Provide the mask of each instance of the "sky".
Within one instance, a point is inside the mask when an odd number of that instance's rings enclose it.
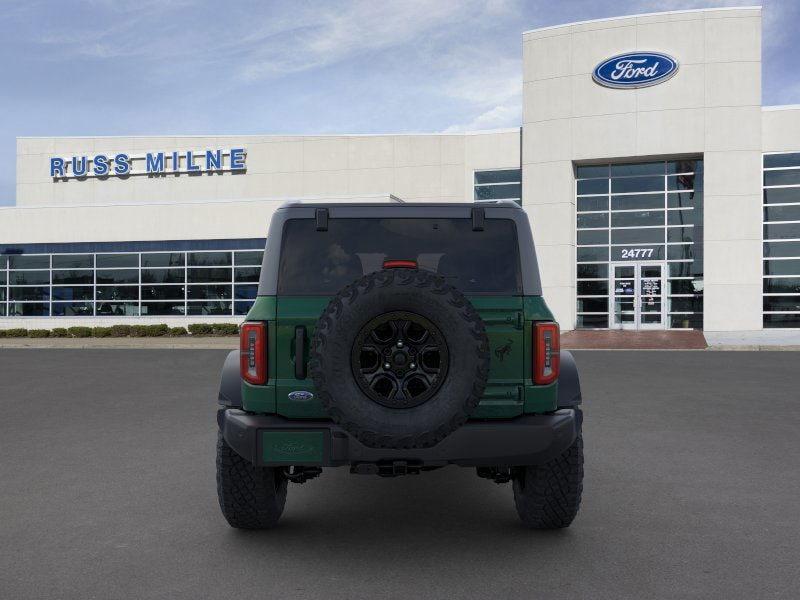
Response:
[[[522,31],[581,20],[669,10],[757,4],[752,0],[484,0],[284,1],[191,2],[187,0],[86,0],[0,0],[0,166],[0,205],[14,204],[16,136],[188,135],[436,132],[518,127],[522,119]],[[763,104],[800,104],[800,73],[794,57],[800,56],[800,3],[796,0],[764,0]]]

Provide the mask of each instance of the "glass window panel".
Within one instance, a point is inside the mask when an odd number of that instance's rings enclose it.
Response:
[[[664,229],[659,227],[650,229],[611,229],[611,244],[655,243],[664,242]]]
[[[208,299],[212,300],[221,299],[231,299],[231,284],[226,285],[192,285],[188,286],[188,293],[187,298],[190,300],[203,300]]]
[[[246,315],[252,307],[254,303],[253,301],[234,301],[234,314],[239,315]]]
[[[185,314],[184,302],[143,302],[141,306],[141,316],[181,316]]]
[[[608,196],[602,197],[586,197],[577,199],[577,211],[589,211],[608,210]]]
[[[665,200],[663,194],[640,194],[642,195],[619,196],[611,196],[611,206],[612,210],[634,210],[655,209],[664,208]]]
[[[800,277],[800,259],[796,259],[794,260],[770,260],[764,261],[764,265],[763,270],[765,275],[796,275]]]
[[[139,316],[139,307],[137,302],[127,302],[101,301],[96,303],[96,314],[99,316]]]
[[[93,304],[90,302],[53,302],[52,307],[52,312],[53,316],[65,316],[69,317],[84,316],[93,316]]]
[[[667,190],[688,190],[699,189],[702,187],[701,183],[702,179],[700,178],[696,179],[695,175],[691,174],[684,174],[680,175],[671,175],[667,177]]]
[[[188,255],[188,265],[193,266],[224,266],[231,265],[231,252],[190,252]]]
[[[690,225],[699,224],[696,219],[698,215],[702,215],[702,212],[697,210],[691,209],[693,210],[673,210],[667,211],[667,221],[668,225]]]
[[[608,230],[577,230],[577,243],[580,245],[608,244]]]
[[[8,259],[10,269],[46,269],[50,268],[50,255],[10,255]]]
[[[577,326],[580,328],[608,328],[608,315],[577,315]]]
[[[49,304],[45,303],[29,302],[30,303],[19,302],[8,304],[8,316],[49,316]]]
[[[608,265],[602,264],[581,264],[577,266],[577,278],[608,278]]]
[[[768,206],[764,208],[764,217],[765,221],[800,221],[800,204],[793,206]]]
[[[161,300],[172,300],[183,299],[185,296],[185,286],[181,285],[163,285],[159,286],[153,285],[143,285],[141,288],[141,297],[142,301]]]
[[[609,255],[608,247],[580,247],[576,249],[577,255],[577,261],[581,262],[608,261]]]
[[[603,165],[584,165],[576,167],[576,179],[591,178],[608,178],[609,174],[609,166],[605,164]]]
[[[64,255],[54,254],[52,257],[52,268],[55,269],[59,268],[64,269],[90,269],[94,267],[94,257],[90,254]]]
[[[96,284],[112,284],[139,283],[139,273],[138,269],[118,269],[114,270],[96,270]]]
[[[764,239],[800,239],[800,223],[788,223],[786,224],[769,224],[763,226],[763,230]]]
[[[234,281],[239,282],[259,282],[260,267],[238,267],[234,269]]]
[[[764,242],[764,257],[800,257],[800,242],[792,241],[788,242]]]
[[[5,287],[0,287],[0,302],[3,302],[7,300],[6,294],[7,290]]]
[[[765,204],[800,203],[800,187],[790,188],[766,189],[763,191],[764,201]]]
[[[597,280],[595,281],[577,281],[577,295],[608,295],[608,280]]]
[[[611,256],[613,261],[648,260],[664,260],[664,244],[631,244],[629,245],[612,246],[611,251]],[[659,229],[663,235],[663,228]]]
[[[521,199],[521,184],[498,184],[500,185],[482,186],[475,186],[474,191],[474,200],[481,200]]]
[[[687,173],[696,172],[702,172],[703,168],[703,160],[678,160],[676,161],[669,161],[666,165],[667,174]]]
[[[237,266],[242,266],[251,265],[261,267],[264,251],[238,251],[234,253],[234,261]]]
[[[772,154],[764,155],[763,164],[764,168],[783,167],[787,167],[800,166],[800,153],[783,153],[781,154]]]
[[[674,279],[669,281],[669,294],[677,294],[681,295],[686,294],[695,294],[699,292],[698,287],[702,287],[702,280],[683,279]]]
[[[763,299],[763,310],[766,311],[800,312],[800,296],[765,296]]]
[[[673,277],[688,276],[694,276],[693,266],[693,262],[677,262],[675,263],[669,263],[668,266],[669,276]]]
[[[667,204],[668,208],[698,208],[702,206],[702,202],[703,196],[702,192],[696,191],[692,192],[673,192],[667,194]]]
[[[682,315],[670,315],[669,320],[669,326],[676,329],[687,328],[702,329],[703,325],[703,318],[702,314],[686,314]]]
[[[183,268],[174,268],[172,269],[142,269],[141,273],[142,283],[185,283],[185,272]]]
[[[502,170],[476,171],[474,175],[474,184],[486,184],[512,182],[521,182],[521,169],[505,169]]]
[[[120,301],[127,300],[139,300],[139,290],[138,286],[97,286],[96,291],[96,299],[109,301],[114,300]]]
[[[117,253],[113,254],[96,254],[96,268],[114,268],[135,267],[139,267],[139,258],[138,254],[128,254]]]
[[[578,298],[577,303],[577,312],[591,312],[608,313],[608,297],[604,298]]]
[[[35,301],[48,300],[50,297],[50,287],[9,287],[9,300],[26,301]]]
[[[664,178],[659,176],[648,176],[646,177],[639,177],[619,178],[611,180],[611,193],[628,193],[641,192],[664,191]]]
[[[631,278],[631,279],[635,277],[635,270],[634,266],[620,265],[614,266],[614,273],[615,279],[626,278]]]
[[[235,288],[234,297],[237,299],[255,299],[257,295],[258,287],[257,285],[236,285]]]
[[[664,225],[665,214],[665,210],[655,210],[651,211],[623,212],[612,213],[611,220],[612,227],[626,227],[645,226]]]
[[[5,270],[1,270],[3,271],[0,271],[0,286],[2,286],[6,284],[7,278],[7,274]]]
[[[800,169],[793,169],[789,170],[764,171],[764,186],[789,185],[795,185],[800,184]]]
[[[68,271],[52,271],[52,284],[92,284],[94,281],[94,270],[70,270]]]
[[[800,293],[800,277],[795,278],[791,277],[786,278],[765,278],[763,281],[763,291],[766,293],[782,293],[789,294]]]
[[[764,328],[800,328],[800,313],[796,314],[765,314],[763,318]]]
[[[191,302],[187,304],[187,314],[200,316],[227,315],[231,314],[231,301],[218,301],[216,302]]]
[[[673,297],[669,298],[669,312],[702,312],[703,308],[703,296],[695,296],[693,297]]]
[[[7,308],[5,304],[0,304],[0,316],[6,316],[6,310]],[[3,293],[5,292],[4,290]]]
[[[53,300],[60,300],[64,301],[77,300],[84,300],[91,301],[93,293],[93,286],[56,286],[52,288],[52,296]]]
[[[11,271],[9,274],[9,285],[35,285],[50,284],[50,271]]]
[[[622,164],[611,164],[611,177],[641,175],[664,175],[665,171],[665,164],[662,160],[657,162],[636,163]]]
[[[5,270],[7,267],[8,261],[8,257],[5,255],[0,255],[0,270]]]
[[[581,214],[577,215],[577,228],[591,228],[608,227],[608,212],[601,213]]]
[[[667,246],[667,260],[676,260],[689,259],[693,258],[693,252],[692,245],[671,245]]]
[[[185,265],[185,254],[181,252],[175,252],[171,253],[143,253],[141,256],[141,265],[143,268],[174,267],[181,267]]]
[[[608,179],[592,179],[590,180],[577,180],[577,195],[600,194],[608,194]]]
[[[694,241],[694,234],[695,236],[694,228],[690,227],[671,227],[667,229],[667,241],[671,243],[690,242]]]
[[[231,282],[231,268],[194,269],[189,267],[188,272],[188,283],[204,283],[227,282]]]

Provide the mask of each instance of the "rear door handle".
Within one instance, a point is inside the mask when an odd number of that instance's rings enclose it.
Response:
[[[307,375],[306,372],[305,351],[306,341],[306,328],[303,326],[296,326],[295,331],[295,379],[305,379]]]

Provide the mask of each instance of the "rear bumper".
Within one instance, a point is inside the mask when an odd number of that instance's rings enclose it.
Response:
[[[224,408],[217,412],[218,425],[228,445],[244,458],[258,466],[334,466],[402,462],[419,466],[440,466],[448,464],[493,467],[543,464],[558,455],[572,445],[580,428],[582,417],[580,409],[562,409],[548,415],[529,415],[507,420],[469,422],[431,448],[398,450],[370,448],[330,421],[291,421],[279,416],[250,414],[238,409]]]

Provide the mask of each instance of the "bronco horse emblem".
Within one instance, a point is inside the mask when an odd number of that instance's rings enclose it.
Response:
[[[508,339],[506,344],[501,347],[495,349],[494,355],[502,362],[504,359],[510,352],[512,348],[513,340]]]

